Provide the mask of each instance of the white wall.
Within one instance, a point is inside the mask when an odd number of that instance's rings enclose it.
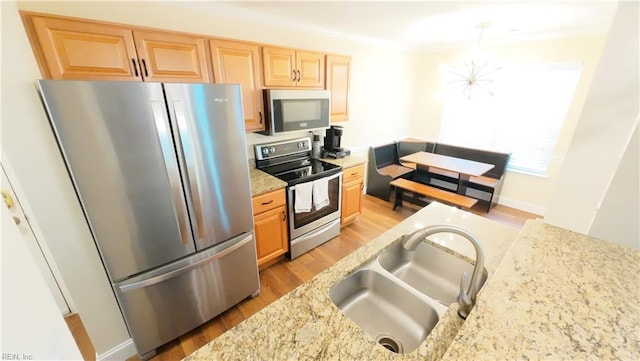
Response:
[[[2,3],[2,34],[12,34],[2,38],[2,91],[3,147],[15,170],[16,177],[33,209],[33,219],[43,231],[44,238],[53,255],[80,315],[98,354],[109,355],[124,344],[126,354],[129,337],[94,244],[83,216],[33,84],[40,75],[14,3]],[[350,97],[350,120],[345,124],[344,146],[351,148],[398,138],[406,135],[411,107],[413,54],[398,49],[364,44],[329,35],[322,36],[293,31],[276,26],[258,26],[249,19],[241,19],[196,11],[159,2],[106,2],[19,2],[17,8],[24,10],[210,35],[348,55],[352,56],[352,67]],[[249,145],[278,139],[249,133],[248,138]]]
[[[483,45],[482,50],[494,58],[496,63],[504,66],[511,65],[564,64],[583,64],[583,70],[558,139],[549,168],[547,177],[543,177],[508,171],[503,186],[500,197],[500,203],[537,214],[543,214],[551,195],[555,182],[593,78],[597,64],[607,35],[592,35],[570,38],[542,40],[503,45]],[[442,100],[444,88],[439,68],[444,65],[453,66],[462,64],[466,49],[460,49],[421,54],[418,61],[417,73],[418,81],[424,85],[419,88],[415,98],[415,106],[410,129],[411,136],[429,139],[438,139],[444,104]]]
[[[2,143],[2,159],[9,158],[16,180],[25,194],[18,194],[31,205],[30,221],[36,223],[44,236],[38,240],[45,241],[54,258],[76,308],[72,311],[79,313],[98,353],[102,353],[127,340],[129,336],[97,251],[84,218],[35,89],[34,82],[40,74],[20,19],[15,2],[2,2],[2,43],[2,90],[1,95]]]
[[[617,170],[611,182],[608,187],[588,235],[598,238],[614,241],[625,246],[640,249],[640,134],[637,120],[635,129]]]
[[[1,258],[2,294],[1,311],[0,315],[1,335],[0,351],[2,359],[27,360],[81,360],[82,356],[66,324],[59,312],[56,304],[25,242],[4,202],[0,205],[2,238]]]
[[[556,187],[544,218],[546,222],[582,233],[589,233],[613,176],[619,169],[624,152],[637,121],[640,107],[640,95],[639,86],[640,72],[639,25],[638,2],[632,3],[621,3],[617,12],[595,76],[562,169],[559,175]],[[637,232],[638,219],[634,219],[635,226],[630,224],[628,230],[632,235]],[[638,206],[637,199],[629,199],[630,205]],[[620,217],[627,211],[620,209]]]

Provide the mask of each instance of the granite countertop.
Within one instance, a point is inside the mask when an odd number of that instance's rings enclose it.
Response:
[[[337,159],[331,158],[322,158],[321,160],[334,164],[341,166],[344,168],[348,168],[360,165],[367,163],[366,159],[359,156],[354,156],[353,155],[346,157]]]
[[[486,255],[485,267],[489,275],[489,281],[518,234],[518,230],[470,213],[434,202],[378,237],[326,270],[289,293],[187,357],[188,361],[219,359],[225,360],[242,359],[352,359],[385,360],[437,360],[443,355],[463,322],[457,315],[457,304],[453,304],[425,341],[415,351],[405,354],[392,353],[378,344],[339,310],[329,298],[329,291],[334,284],[377,255],[393,242],[398,242],[401,236],[428,225],[441,224],[457,225],[474,233],[483,243]],[[454,234],[437,234],[429,238],[429,242],[453,254],[469,259],[474,257],[475,251],[468,241]]]
[[[302,359],[415,360],[583,359],[606,359],[635,360],[640,357],[640,251],[627,248],[549,225],[540,220],[529,220],[518,235],[518,230],[473,214],[434,202],[238,325],[187,357],[188,361],[219,359],[223,360]],[[396,354],[384,349],[339,310],[329,298],[329,291],[333,285],[372,259],[401,236],[419,228],[434,224],[450,224],[459,226],[475,234],[484,244],[489,279],[479,294],[477,304],[464,323],[457,315],[457,304],[453,304],[423,343],[415,351],[405,354]],[[428,242],[464,259],[473,259],[475,253],[471,244],[455,235],[437,234],[428,238]]]
[[[252,197],[280,189],[285,188],[287,183],[269,174],[255,168],[255,162],[251,159],[249,162],[250,180]],[[339,165],[345,168],[347,168],[366,163],[366,159],[355,156],[350,156],[345,158],[335,159],[327,158],[322,160],[330,163]]]
[[[252,197],[262,194],[281,189],[286,187],[287,183],[271,175],[259,170],[254,167],[250,167],[250,180]]]
[[[628,248],[549,225],[538,220],[528,222],[498,269],[445,355],[444,360],[549,359],[583,360],[587,359],[626,360],[640,360],[640,251]]]

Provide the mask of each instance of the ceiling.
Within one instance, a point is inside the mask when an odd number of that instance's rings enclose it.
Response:
[[[286,1],[208,1],[190,2],[188,6],[203,11],[209,11],[265,23],[278,25],[311,32],[335,35],[368,42],[379,42],[416,50],[435,50],[469,45],[469,42],[477,42],[482,32],[482,42],[508,42],[594,33],[605,33],[609,28],[617,7],[617,1],[513,1]],[[483,29],[477,28],[478,24],[489,25]]]

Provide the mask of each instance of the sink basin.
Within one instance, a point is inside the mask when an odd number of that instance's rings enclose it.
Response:
[[[464,287],[467,289],[473,272],[473,265],[440,249],[423,242],[418,247],[415,252],[407,251],[400,241],[385,250],[378,258],[380,266],[401,280],[424,294],[446,306],[456,302],[459,291],[461,277],[464,271],[470,275]],[[488,272],[484,269],[480,279],[480,288],[486,281]]]
[[[446,309],[437,303],[431,303],[418,293],[413,293],[404,286],[372,269],[361,269],[334,285],[330,292],[330,298],[342,312],[385,348],[398,353],[405,353],[414,351],[426,337],[435,326]]]

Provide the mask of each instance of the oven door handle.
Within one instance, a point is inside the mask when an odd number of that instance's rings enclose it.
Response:
[[[342,175],[343,173],[341,170],[340,172],[328,177],[322,177],[317,179],[325,179],[328,181],[329,181]],[[294,185],[289,188],[291,190],[295,190],[297,186],[298,185]],[[314,181],[310,181],[308,182],[303,182],[299,184],[311,183]]]

